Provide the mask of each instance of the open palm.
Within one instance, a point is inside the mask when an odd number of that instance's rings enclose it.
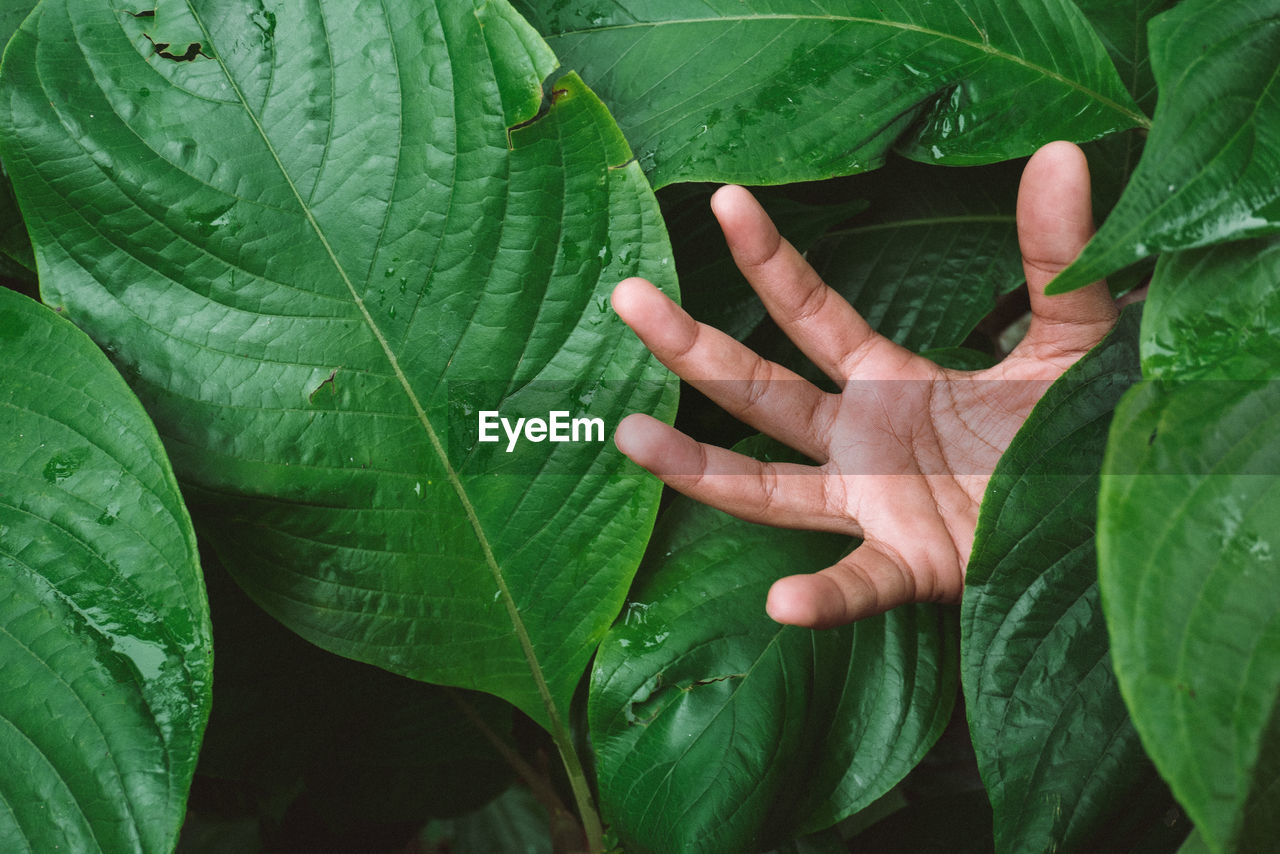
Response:
[[[736,262],[783,331],[843,390],[828,394],[719,331],[697,322],[643,279],[627,279],[613,292],[614,309],[664,364],[740,419],[819,462],[817,466],[762,462],[694,440],[648,416],[630,415],[618,428],[615,441],[623,452],[677,490],[747,520],[781,526],[841,532],[863,538],[863,543],[837,564],[818,573],[781,578],[770,591],[766,610],[778,622],[817,627],[838,625],[913,601],[959,601],[983,493],[995,464],[1048,385],[1107,334],[1118,312],[1103,282],[1062,296],[1045,297],[1044,286],[1076,256],[1092,232],[1089,177],[1083,153],[1070,143],[1052,143],[1036,153],[1025,168],[1018,198],[1018,229],[1033,317],[1026,338],[998,366],[975,372],[946,370],[876,334],[848,303],[827,285],[776,229],[749,193],[738,187],[721,188],[711,202]]]

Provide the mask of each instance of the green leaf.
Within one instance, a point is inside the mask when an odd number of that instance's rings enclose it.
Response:
[[[1081,287],[1152,254],[1256,236],[1280,231],[1280,185],[1275,180],[1280,164],[1280,0],[1244,3],[1225,0],[1187,0],[1151,21],[1151,63],[1161,95],[1144,153],[1122,198],[1079,258],[1050,285],[1050,293],[1060,293]]]
[[[0,0],[0,50],[4,47],[25,18],[36,5],[36,0]]]
[[[1118,408],[1108,447],[1101,495],[1098,543],[1101,587],[1116,676],[1145,748],[1212,851],[1267,851],[1280,832],[1280,564],[1274,539],[1280,518],[1280,402],[1275,382],[1157,381],[1132,389]]]
[[[693,317],[741,340],[753,331],[767,314],[763,304],[734,264],[718,224],[710,210],[709,201],[716,186],[681,184],[667,187],[659,195],[665,221],[671,234],[684,307]],[[806,252],[829,228],[861,211],[868,204],[862,199],[841,199],[819,204],[791,198],[772,188],[752,188],[753,194],[766,210],[782,235],[802,252]]]
[[[145,34],[158,56],[175,61],[192,61],[198,56],[213,57],[212,46],[206,44],[207,35],[194,10],[182,0],[154,0],[155,4],[145,28]],[[258,10],[255,25],[264,28],[274,28],[274,20],[263,10]]]
[[[835,561],[849,545],[848,538],[753,525],[680,498],[663,516],[623,620],[604,639],[593,671],[589,707],[602,804],[615,829],[640,850],[702,852],[764,850],[798,834],[831,825],[885,793],[916,764],[947,722],[955,692],[951,612],[928,605],[905,607],[839,630],[817,632],[774,624],[763,612],[769,584],[785,573],[819,570]]]
[[[0,694],[0,754],[4,760],[0,806],[0,849],[7,851],[169,852],[175,844],[210,702],[211,643],[208,612],[191,524],[156,432],[128,387],[90,340],[51,311],[14,292],[0,289],[0,462],[0,668],[6,689]]]
[[[304,637],[332,651],[423,680],[485,690],[514,702],[555,733],[592,651],[620,608],[655,514],[658,486],[605,442],[521,444],[515,453],[458,445],[477,403],[511,417],[547,417],[548,402],[613,425],[627,411],[672,415],[674,384],[607,308],[607,292],[626,274],[643,274],[672,291],[670,248],[651,192],[603,105],[571,74],[544,101],[542,85],[555,57],[505,2],[278,3],[268,15],[251,0],[164,5],[200,32],[201,53],[181,63],[153,51],[153,20],[86,0],[48,0],[13,39],[4,68],[0,147],[29,220],[48,303],[60,306],[114,355],[153,414],[219,554],[258,603]]]
[[[1277,629],[1280,595],[1272,538],[1280,520],[1280,478],[1274,433],[1280,421],[1280,397],[1277,393],[1276,282],[1280,280],[1280,238],[1271,237],[1164,255],[1157,266],[1143,320],[1141,347],[1144,374],[1157,380],[1128,393],[1113,424],[1100,506],[1099,555],[1103,596],[1117,676],[1147,750],[1199,830],[1182,850],[1257,851],[1270,849],[1280,828],[1280,639]]]
[[[1143,320],[1141,345],[1144,376],[1151,378],[1212,377],[1220,379],[1275,378],[1280,370],[1280,260],[1280,237],[1269,237],[1170,254],[1161,257],[1152,280]]]
[[[994,812],[996,851],[1112,851],[1103,841],[1115,838],[1120,820],[1134,811],[1134,804],[1156,779],[1124,706],[1108,658],[1108,638],[1100,607],[1094,544],[1099,476],[1112,411],[1125,390],[1140,378],[1137,349],[1138,314],[1131,308],[1106,340],[1072,367],[1047,391],[1000,460],[984,496],[974,547],[967,569],[962,614],[962,673],[973,743]]]
[[[1127,393],[1112,426],[1100,504],[1100,580],[1117,676],[1143,743],[1198,830],[1203,845],[1216,852],[1266,850],[1280,831],[1280,735],[1280,587],[1272,538],[1280,517],[1280,458],[1273,437],[1280,420],[1274,321],[1275,284],[1280,258],[1275,237],[1179,253],[1161,258],[1152,284],[1150,318],[1144,318],[1142,337],[1143,372],[1157,379]]]
[[[1152,18],[1174,6],[1178,0],[1075,0],[1076,4],[1094,27],[1119,73],[1120,78],[1144,113],[1150,115],[1156,104],[1157,88],[1150,60],[1148,42],[1148,23]]]
[[[1088,21],[1069,0],[963,0],[887,7],[871,0],[707,0],[694,6],[671,0],[620,0],[616,2],[517,0],[517,4],[545,36],[567,67],[576,68],[610,106],[654,185],[703,180],[767,184],[824,178],[877,168],[895,144],[914,158],[953,164],[985,163],[1028,155],[1043,143],[1060,138],[1083,141],[1147,122],[1127,93]]]
[[[1076,0],[1077,4],[1093,24],[1118,70],[1121,78],[1145,114],[1151,115],[1155,107],[1157,90],[1149,59],[1147,32],[1150,19],[1173,5],[1172,0]],[[1146,140],[1145,129],[1136,129],[1089,143],[1084,146],[1090,165],[1094,218],[1099,221],[1104,220],[1120,198],[1141,156]],[[1112,294],[1121,295],[1141,286],[1150,277],[1152,261],[1107,275]]]

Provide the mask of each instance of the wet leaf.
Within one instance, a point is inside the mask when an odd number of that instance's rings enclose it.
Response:
[[[1224,379],[1274,378],[1280,369],[1280,259],[1280,237],[1269,237],[1166,255],[1161,258],[1152,281],[1143,322],[1141,348],[1144,375],[1154,378],[1209,377]]]
[[[1280,832],[1280,564],[1275,534],[1280,527],[1280,390],[1276,381],[1274,296],[1276,256],[1274,239],[1183,253],[1161,260],[1152,289],[1152,320],[1143,324],[1143,370],[1158,378],[1127,393],[1112,424],[1100,500],[1099,554],[1101,586],[1116,675],[1144,745],[1210,851],[1266,851]]]
[[[817,632],[774,624],[763,611],[770,582],[785,574],[817,570],[835,561],[850,544],[844,537],[754,526],[702,505],[679,498],[663,516],[623,619],[603,641],[592,676],[590,714],[603,809],[620,834],[643,851],[735,852],[766,849],[806,831],[826,827],[877,799],[911,769],[943,730],[954,698],[952,611],[928,605],[905,607],[839,630]]]
[[[1131,308],[1106,340],[1072,367],[1047,391],[998,464],[983,500],[973,552],[967,569],[962,618],[962,671],[973,744],[994,812],[996,851],[1013,852],[1046,850],[1093,852],[1112,849],[1121,824],[1145,792],[1160,788],[1123,703],[1108,658],[1108,637],[1100,606],[1094,545],[1099,477],[1112,411],[1125,390],[1140,378],[1137,354],[1138,314]]]
[[[710,0],[696,5],[640,0],[613,2],[517,0],[517,5],[542,32],[567,67],[576,69],[610,106],[655,187],[679,181],[710,180],[769,185],[876,169],[895,145],[916,159],[953,164],[987,163],[1031,154],[1040,144],[1061,138],[1083,141],[1145,123],[1088,21],[1071,2],[964,0],[887,7],[871,0]]]
[[[1187,0],[1152,20],[1150,27],[1151,64],[1160,92],[1154,121],[1141,159],[1121,199],[1080,257],[1049,286],[1052,293],[1071,291],[1153,254],[1262,235],[1280,230],[1280,186],[1274,178],[1280,170],[1280,101],[1276,84],[1280,69],[1280,1],[1241,3],[1218,0]]]
[[[0,147],[29,220],[47,302],[60,307],[112,354],[152,413],[218,552],[258,603],[298,633],[329,650],[420,679],[495,692],[555,730],[591,654],[620,607],[656,510],[657,486],[603,441],[522,443],[516,453],[459,438],[485,408],[512,417],[548,417],[548,404],[613,424],[627,411],[648,411],[670,419],[674,386],[607,307],[607,292],[626,274],[642,274],[673,289],[669,247],[652,193],[602,104],[571,74],[545,99],[541,84],[556,62],[539,37],[503,2],[278,3],[266,12],[251,0],[162,4],[153,19],[88,0],[44,2],[13,39],[4,68]],[[201,42],[200,54],[180,62],[153,49],[159,27]]]
[[[210,703],[211,643],[208,612],[191,524],[155,429],[121,377],[87,337],[45,307],[9,290],[0,291],[0,475],[0,672],[6,689],[0,693],[0,753],[4,758],[0,848],[6,851],[169,852],[175,844]]]

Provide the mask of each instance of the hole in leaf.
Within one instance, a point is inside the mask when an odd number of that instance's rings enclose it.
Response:
[[[164,58],[179,62],[187,62],[192,61],[198,56],[207,56],[201,52],[201,43],[192,43],[187,45],[180,54],[173,50],[174,46],[168,43],[153,42],[156,54]]]

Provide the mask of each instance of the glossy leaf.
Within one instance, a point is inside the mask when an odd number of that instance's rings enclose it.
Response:
[[[840,0],[711,0],[694,5],[669,0],[625,0],[608,4],[580,1],[517,0],[517,5],[543,33],[566,66],[578,70],[610,106],[655,186],[694,179],[769,184],[844,175],[876,168],[895,144],[914,158],[953,164],[983,163],[1024,156],[1052,139],[1086,140],[1147,122],[1127,93],[1089,23],[1068,0],[952,0],[925,4]]]
[[[209,708],[211,653],[209,618],[191,524],[156,432],[128,387],[90,340],[47,308],[0,288],[0,464],[0,670],[5,688],[0,694],[0,789],[0,851],[167,852],[173,849]]]
[[[1150,19],[1173,5],[1176,0],[1074,0],[1090,21],[1116,67],[1122,81],[1145,115],[1151,115],[1155,107],[1157,90],[1150,64],[1147,32]],[[1085,145],[1084,149],[1089,159],[1095,221],[1103,221],[1119,199],[1141,155],[1146,139],[1146,127],[1112,135]],[[1128,276],[1122,282],[1110,281],[1113,293],[1122,293],[1137,285]],[[1144,276],[1150,273],[1149,268],[1140,272]]]
[[[1157,89],[1150,61],[1148,41],[1148,24],[1152,18],[1174,6],[1178,0],[1075,0],[1076,4],[1093,25],[1113,62],[1123,83],[1145,114],[1150,115],[1156,105]]]
[[[1280,257],[1273,237],[1162,257],[1152,284],[1150,317],[1143,320],[1143,372],[1157,379],[1128,392],[1112,425],[1100,503],[1100,579],[1117,677],[1145,747],[1196,826],[1203,843],[1214,852],[1266,850],[1280,832],[1280,639],[1276,629],[1280,589],[1274,534],[1280,521],[1280,450],[1273,438],[1280,421],[1276,352],[1275,283]]]
[[[253,2],[161,3],[151,18],[85,0],[43,2],[10,44],[3,80],[3,146],[46,279],[42,293],[112,352],[153,414],[220,553],[255,600],[294,630],[327,649],[420,679],[485,690],[505,697],[554,730],[590,655],[620,607],[656,510],[657,487],[604,442],[522,444],[515,454],[458,440],[478,408],[546,418],[548,405],[614,423],[627,411],[671,417],[673,385],[606,306],[617,279],[638,272],[672,289],[670,251],[654,199],[619,132],[598,100],[571,74],[544,101],[542,80],[556,63],[544,43],[504,2],[279,3],[266,12]],[[158,45],[199,44],[188,61],[177,61]]]
[[[1228,0],[1187,0],[1150,22],[1151,63],[1160,92],[1155,118],[1142,157],[1122,198],[1079,258],[1050,285],[1055,294],[1080,287],[1153,254],[1256,236],[1280,230],[1280,186],[1274,178],[1280,170],[1280,24],[1280,1],[1240,3]]]
[[[759,527],[680,498],[663,517],[624,617],[603,641],[591,679],[590,717],[602,803],[608,821],[635,850],[696,852],[761,850],[835,822],[881,796],[916,764],[946,723],[954,696],[953,650],[949,636],[950,612],[925,605],[906,607],[837,631],[816,632],[775,625],[763,612],[768,585],[782,574],[816,570],[834,561],[850,545],[844,537]]]
[[[962,615],[962,673],[973,743],[994,812],[996,851],[1101,851],[1144,792],[1152,789],[1156,779],[1124,706],[1108,658],[1108,637],[1100,606],[1094,543],[1099,473],[1113,409],[1125,390],[1140,378],[1137,349],[1138,315],[1131,308],[1106,340],[1072,367],[1047,391],[998,464],[983,500],[972,556],[968,565]]]
[[[1209,377],[1220,379],[1252,379],[1275,378],[1280,372],[1280,264],[1280,237],[1269,237],[1162,256],[1153,277],[1143,321],[1141,349],[1144,375],[1153,378]]]
[[[1156,104],[1157,90],[1150,63],[1147,33],[1151,18],[1173,6],[1175,0],[1074,0],[1093,25],[1114,63],[1125,86],[1146,115],[1152,115]],[[1087,144],[1085,148],[1090,164],[1094,218],[1102,222],[1117,202],[1141,156],[1146,139],[1145,129],[1135,129]],[[1149,266],[1140,266],[1122,275],[1110,274],[1107,279],[1113,293],[1120,294],[1136,288],[1151,272]]]
[[[1280,399],[1275,382],[1160,381],[1135,388],[1122,402],[1112,427],[1100,502],[1099,552],[1101,585],[1116,675],[1144,745],[1212,851],[1265,851],[1280,833],[1280,634],[1280,566],[1274,539],[1280,517],[1280,446],[1273,440],[1280,427]]]

